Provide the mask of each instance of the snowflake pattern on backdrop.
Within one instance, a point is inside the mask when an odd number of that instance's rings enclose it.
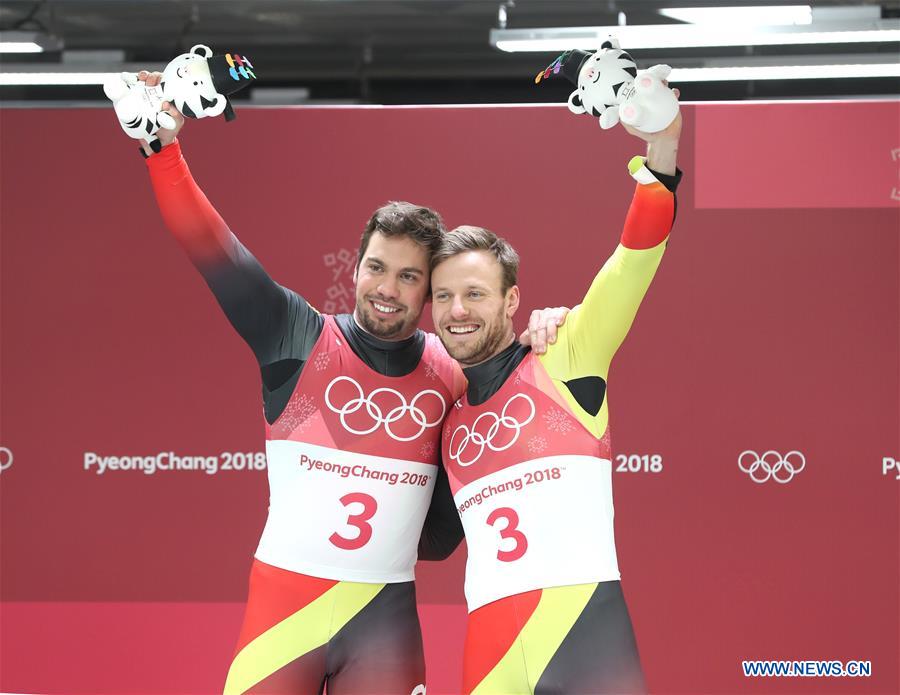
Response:
[[[324,265],[332,270],[333,281],[337,281],[341,275],[351,275],[355,260],[353,253],[350,249],[342,248],[339,251],[330,253],[324,254],[323,259]]]
[[[326,300],[323,305],[324,312],[327,314],[350,313],[352,302],[352,293],[348,286],[342,281],[331,286],[326,289]]]
[[[302,433],[309,425],[312,421],[312,416],[316,411],[313,397],[304,393],[297,398],[292,398],[279,419],[276,426],[276,434],[283,436],[288,436],[293,433]]]
[[[529,451],[533,454],[539,454],[546,450],[547,446],[547,441],[544,437],[540,436],[533,436],[528,442],[528,447]]]
[[[544,413],[543,417],[549,430],[563,435],[567,434],[575,429],[574,424],[569,416],[561,410],[556,408],[552,408]]]
[[[326,268],[330,268],[332,275],[332,284],[325,291],[325,300],[323,304],[323,309],[325,314],[349,313],[354,302],[352,273],[356,258],[350,249],[342,248],[335,252],[323,254],[323,262]]]

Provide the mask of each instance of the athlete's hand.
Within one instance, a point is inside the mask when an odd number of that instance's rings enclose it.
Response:
[[[627,132],[639,138],[647,143],[647,166],[654,171],[668,175],[675,175],[677,170],[676,166],[678,145],[682,127],[682,116],[680,109],[673,121],[665,130],[655,133],[647,133],[623,124]],[[677,100],[680,96],[680,90],[673,88],[672,90]],[[664,85],[668,86],[668,82],[664,81]]]
[[[682,125],[682,118],[680,109],[672,123],[665,130],[654,133],[648,133],[637,129],[623,123],[621,124],[628,133],[643,140],[651,145],[659,141],[672,140],[677,141],[680,136]],[[671,91],[674,93],[676,100],[680,98],[680,90],[674,87]],[[668,81],[664,79],[663,84],[668,86]]]
[[[557,341],[557,327],[563,324],[570,310],[565,306],[532,311],[528,327],[519,338],[520,343],[526,346],[530,345],[536,354],[544,354],[549,346]]]
[[[182,114],[170,102],[164,101],[162,104],[162,110],[172,117],[175,121],[176,125],[173,129],[160,128],[156,133],[162,147],[171,144],[176,138],[178,133],[184,125],[185,120]],[[151,87],[158,86],[162,78],[162,72],[154,72],[142,71],[138,73],[138,79],[145,82],[146,86]],[[142,147],[148,156],[155,154],[145,140],[141,140]]]

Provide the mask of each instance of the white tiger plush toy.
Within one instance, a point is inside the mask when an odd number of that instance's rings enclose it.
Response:
[[[247,57],[236,54],[213,55],[209,47],[199,44],[192,47],[190,52],[178,56],[167,65],[158,87],[148,87],[132,73],[122,73],[110,76],[103,85],[105,94],[113,103],[116,114],[124,131],[132,138],[146,140],[154,151],[160,151],[160,143],[155,134],[160,128],[175,128],[175,120],[161,109],[162,102],[170,101],[184,117],[197,118],[217,116],[224,112],[227,121],[236,117],[227,96],[247,85],[255,76],[252,65]]]
[[[560,72],[577,86],[568,99],[568,109],[577,114],[589,113],[598,117],[601,128],[610,129],[620,121],[644,132],[652,133],[664,130],[677,116],[679,109],[678,102],[673,93],[664,83],[671,71],[668,65],[657,65],[639,72],[633,58],[621,48],[617,40],[611,37],[601,44],[601,49],[593,53],[577,50],[567,51],[536,77],[535,82]]]

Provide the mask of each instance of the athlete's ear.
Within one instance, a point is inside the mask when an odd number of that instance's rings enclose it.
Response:
[[[355,285],[357,281],[358,265],[359,265],[358,261],[357,261],[354,266],[352,277],[352,280],[354,284]]]
[[[511,319],[519,308],[520,296],[519,289],[517,285],[513,285],[507,292],[506,299],[507,304],[506,315],[507,319]]]

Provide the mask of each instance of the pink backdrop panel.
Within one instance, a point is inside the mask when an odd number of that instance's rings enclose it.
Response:
[[[896,471],[885,471],[884,459],[900,459],[900,203],[889,198],[896,184],[897,102],[686,106],[677,221],[662,266],[613,368],[609,382],[618,552],[625,588],[650,686],[657,693],[887,693],[900,689],[900,501]],[[221,685],[239,625],[249,563],[265,518],[267,486],[265,470],[222,470],[221,462],[264,450],[259,375],[251,353],[231,331],[202,280],[161,225],[143,162],[107,110],[3,110],[0,114],[0,591],[0,690],[20,692],[215,692]],[[523,309],[577,303],[616,244],[633,187],[624,165],[640,148],[620,128],[608,133],[558,107],[242,109],[236,121],[190,123],[181,141],[195,177],[231,227],[276,279],[330,313],[352,309],[352,265],[359,233],[372,210],[389,199],[407,199],[437,208],[450,226],[475,223],[507,236],[522,255]],[[464,546],[445,563],[419,563],[417,575],[432,694],[456,692],[464,626]],[[870,678],[745,679],[742,659],[870,659]],[[150,456],[165,452],[214,460],[216,471],[106,471],[84,465],[90,456]],[[746,451],[800,452],[806,464],[786,482],[754,482],[737,464]],[[800,169],[771,167],[776,152],[791,152]],[[834,141],[834,132],[848,132],[856,151]],[[76,133],[65,145],[49,134]]]
[[[725,103],[705,104],[696,111],[696,185],[694,203],[698,209],[775,208],[883,208],[895,210],[900,198],[900,103],[896,101],[861,101],[844,103],[788,102]]]

